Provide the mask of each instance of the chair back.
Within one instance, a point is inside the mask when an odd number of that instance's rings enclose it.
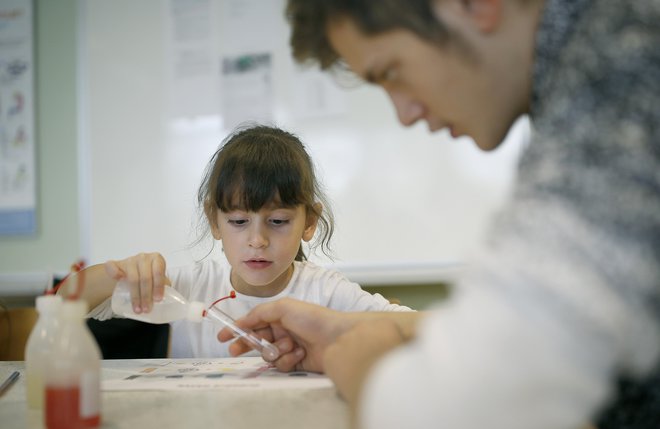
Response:
[[[99,346],[104,359],[167,358],[169,351],[169,344],[170,324],[151,324],[130,319],[114,318],[103,321],[88,318],[87,323]]]
[[[19,308],[0,309],[0,360],[5,361],[17,361],[24,360],[25,356],[25,347],[29,336],[38,318],[38,313],[34,307],[19,307]]]

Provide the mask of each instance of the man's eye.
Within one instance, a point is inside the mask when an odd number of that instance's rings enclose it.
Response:
[[[396,68],[394,67],[389,67],[383,71],[380,77],[381,82],[383,83],[387,83],[396,81],[398,77],[398,72]]]

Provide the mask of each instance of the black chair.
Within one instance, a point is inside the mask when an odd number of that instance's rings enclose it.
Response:
[[[100,347],[103,359],[128,359],[151,358],[164,358],[168,356],[170,324],[152,324],[130,319],[114,318],[103,321],[88,319],[87,324]]]

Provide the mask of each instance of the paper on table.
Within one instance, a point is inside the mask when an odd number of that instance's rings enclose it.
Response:
[[[256,389],[309,388],[326,388],[333,387],[332,381],[324,375],[307,372],[298,372],[282,373],[267,363],[260,357],[248,357],[244,358],[131,360],[118,361],[112,369],[105,368],[102,391],[150,390],[192,390],[238,388]]]

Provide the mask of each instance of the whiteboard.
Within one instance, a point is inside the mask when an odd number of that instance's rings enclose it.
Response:
[[[435,278],[446,268],[461,263],[480,239],[493,213],[501,206],[510,192],[518,156],[529,135],[529,121],[521,119],[498,150],[484,154],[467,137],[454,140],[444,132],[430,134],[423,123],[407,129],[398,124],[393,108],[382,90],[365,84],[345,88],[343,81],[314,70],[302,70],[292,62],[288,45],[288,26],[283,17],[284,0],[148,0],[79,1],[81,24],[79,46],[81,88],[82,202],[87,209],[81,226],[88,259],[92,264],[145,251],[160,251],[172,265],[184,264],[205,256],[210,244],[190,248],[196,237],[195,195],[205,165],[231,128],[228,119],[235,110],[250,111],[249,104],[260,97],[270,102],[253,103],[255,116],[266,114],[270,123],[299,135],[309,150],[337,217],[332,261],[316,253],[311,259],[325,265],[334,265],[365,283],[384,283],[391,275],[405,283],[407,274]],[[241,88],[241,77],[223,75],[223,61],[245,54],[266,54],[267,88],[254,87],[255,95]],[[210,257],[222,257],[217,244]]]

